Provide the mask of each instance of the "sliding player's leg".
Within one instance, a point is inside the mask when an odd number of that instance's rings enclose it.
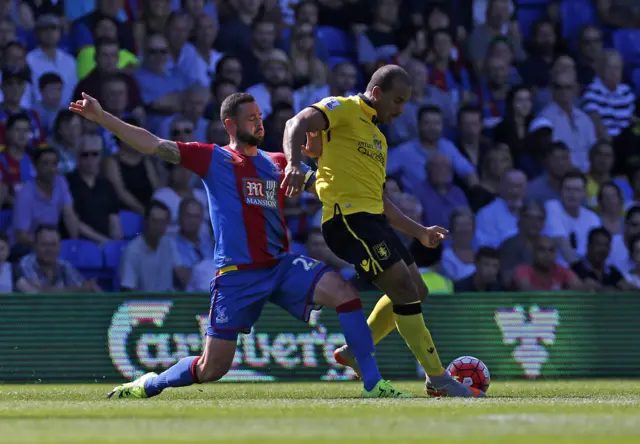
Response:
[[[273,287],[276,273],[274,269],[247,271],[234,271],[215,278],[212,288],[212,300],[206,340],[202,356],[190,356],[182,359],[161,374],[149,373],[132,382],[115,387],[109,394],[109,398],[146,398],[159,395],[164,389],[182,387],[219,380],[228,372],[232,365],[236,349],[238,333],[249,333],[252,327],[258,319]]]
[[[278,291],[272,296],[271,301],[280,306],[299,319],[308,322],[311,311],[322,306],[335,308],[346,340],[359,366],[364,384],[363,397],[409,397],[394,389],[388,382],[383,380],[379,372],[375,358],[375,347],[363,313],[361,301],[355,289],[338,274],[322,263],[303,256],[290,256],[282,261],[279,266],[282,273]]]

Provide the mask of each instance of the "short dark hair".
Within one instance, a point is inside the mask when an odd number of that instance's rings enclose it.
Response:
[[[439,114],[441,117],[443,113],[441,108],[435,105],[425,105],[421,107],[420,107],[418,111],[417,118],[418,121],[420,121],[423,115],[428,113]]]
[[[5,44],[5,45],[2,50],[3,54],[3,58],[6,53],[9,49],[13,47],[17,47],[21,49],[26,53],[26,49],[25,45],[21,42],[17,40],[13,40]]]
[[[602,201],[603,191],[605,187],[613,187],[616,192],[621,202],[625,201],[623,195],[622,191],[618,185],[613,181],[608,181],[602,184],[601,184],[600,188],[598,192],[598,202]]]
[[[189,19],[189,14],[183,11],[179,10],[177,11],[172,11],[169,15],[166,22],[165,27],[166,28],[170,26],[177,20],[181,18],[185,18]]]
[[[4,243],[8,244],[10,243],[9,240],[8,236],[4,232],[0,232],[0,242],[6,242]]]
[[[57,74],[53,72],[48,72],[39,77],[38,83],[39,90],[42,90],[51,84],[63,84],[62,78]]]
[[[211,93],[215,95],[216,92],[218,88],[224,85],[233,85],[236,89],[238,85],[232,80],[227,78],[221,77],[216,77],[214,81],[210,84]]]
[[[397,78],[404,83],[408,85],[410,84],[410,78],[405,69],[397,65],[393,65],[389,64],[381,67],[374,72],[366,88],[367,92],[371,91],[376,86],[382,90],[382,92],[387,92],[393,87],[394,81]]]
[[[118,40],[109,38],[98,38],[94,44],[95,48],[95,52],[96,56],[100,51],[103,46],[110,46],[114,45],[119,47],[120,49],[120,44]]]
[[[272,26],[276,27],[276,24],[271,20],[264,16],[259,16],[255,19],[254,19],[251,26],[253,31],[254,30],[261,24],[265,24],[263,23],[274,25]]]
[[[102,86],[103,86],[108,83],[117,82],[122,82],[126,84],[128,87],[127,79],[125,74],[121,72],[117,72],[111,74],[107,76],[102,81]]]
[[[626,210],[625,217],[625,223],[628,223],[636,214],[640,214],[640,205],[633,205]]]
[[[588,241],[589,245],[594,240],[596,236],[601,235],[605,236],[608,240],[608,242],[611,242],[612,238],[611,234],[606,228],[601,226],[593,229],[589,232],[588,237]]]
[[[458,123],[460,122],[463,115],[466,114],[477,114],[482,117],[483,112],[479,105],[472,104],[463,104],[459,109],[457,115],[457,119]]]
[[[475,258],[475,262],[479,262],[480,260],[484,258],[500,260],[500,253],[498,249],[491,247],[483,246],[485,247],[480,247],[476,253]]]
[[[533,200],[526,200],[523,204],[520,210],[520,216],[521,216],[527,213],[531,210],[536,209],[541,211],[545,216],[546,218],[546,209],[544,205],[537,201]]]
[[[634,236],[630,239],[629,246],[629,253],[630,253],[632,257],[634,253],[634,245],[636,245],[640,239],[640,234]]]
[[[189,196],[182,199],[179,206],[179,215],[181,215],[185,210],[188,205],[193,204],[197,204],[201,209],[204,213],[204,207],[200,201],[194,197]]]
[[[224,55],[224,56],[220,58],[216,64],[215,71],[217,73],[221,73],[221,69],[224,64],[231,60],[234,60],[239,61],[238,57],[231,55]]]
[[[578,169],[573,169],[569,171],[568,171],[563,177],[561,181],[561,186],[563,186],[567,180],[576,179],[580,179],[583,183],[586,188],[587,183],[587,179],[584,173]]]
[[[42,157],[48,154],[53,154],[56,158],[56,163],[59,159],[59,155],[58,152],[54,149],[50,147],[46,147],[38,149],[33,153],[33,163],[36,167]]]
[[[54,232],[59,234],[58,228],[56,225],[50,224],[41,224],[36,227],[34,235],[34,239],[38,239],[40,234],[45,231],[49,231]]]
[[[33,125],[32,124],[31,120],[27,114],[23,112],[19,112],[21,113],[14,114],[8,117],[6,123],[6,129],[8,130],[12,128],[15,124],[16,123],[20,121],[24,121],[28,122],[31,127]]]
[[[144,214],[145,221],[150,216],[151,212],[154,208],[158,208],[166,212],[169,216],[171,215],[171,211],[167,205],[159,200],[155,199],[152,199],[149,203],[145,209],[145,216]]]
[[[255,98],[251,94],[245,93],[234,93],[229,96],[225,99],[221,105],[220,113],[220,117],[223,122],[228,118],[234,119],[237,115],[238,109],[242,104],[251,103],[255,103]]]
[[[311,5],[313,5],[316,9],[317,11],[318,7],[318,6],[315,1],[311,0],[302,0],[293,6],[293,7],[295,22],[298,22],[298,18],[301,10],[304,6]]]
[[[59,133],[61,125],[65,123],[69,121],[77,115],[68,109],[64,109],[59,111],[55,119],[53,128],[53,132],[54,136]]]
[[[554,141],[556,142],[553,142],[548,146],[546,156],[548,157],[550,156],[557,151],[562,151],[569,152],[569,149],[567,145],[563,142],[559,141]]]

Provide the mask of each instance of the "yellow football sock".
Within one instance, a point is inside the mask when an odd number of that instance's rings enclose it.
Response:
[[[393,311],[393,305],[388,296],[384,295],[379,300],[367,320],[367,322],[372,332],[374,344],[378,344],[381,340],[392,332],[396,328],[395,317]]]
[[[445,371],[443,367],[431,335],[424,322],[423,316],[419,307],[408,310],[404,308],[413,306],[414,304],[408,304],[394,307],[396,325],[399,332],[414,355],[427,374],[431,376],[437,376],[442,375]],[[415,314],[404,314],[408,311]],[[421,304],[417,301],[415,304]],[[418,309],[419,313],[415,313]]]

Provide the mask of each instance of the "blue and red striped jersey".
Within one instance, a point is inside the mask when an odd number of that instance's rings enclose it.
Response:
[[[280,188],[287,162],[283,153],[268,153],[258,149],[257,156],[246,156],[227,146],[223,147],[193,142],[188,143],[176,142],[180,151],[181,160],[180,165],[192,171],[202,179],[208,196],[210,217],[215,238],[215,262],[217,269],[232,266],[269,264],[285,255],[289,248],[287,231],[283,212],[285,195]],[[315,172],[308,166],[303,163],[302,168],[306,175],[306,188],[312,186],[315,181]]]

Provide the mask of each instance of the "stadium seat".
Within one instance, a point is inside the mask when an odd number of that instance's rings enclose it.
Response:
[[[579,0],[563,0],[561,4],[561,10],[560,14],[562,26],[562,38],[570,40],[572,44],[583,26],[588,25],[599,25],[599,21],[597,12],[591,1]]]
[[[112,279],[111,285],[110,286],[112,290],[117,291],[119,288],[119,281],[120,269],[119,267],[124,247],[127,245],[127,241],[111,241],[103,245],[105,268],[110,271]]]
[[[532,6],[545,6],[545,7],[553,1],[551,0],[516,0],[516,4],[518,8]]]
[[[127,240],[133,239],[135,237],[142,231],[143,225],[143,216],[137,213],[130,211],[120,211],[120,219],[122,227],[124,238]]]
[[[355,51],[353,40],[348,33],[337,28],[329,26],[317,26],[317,36],[323,43],[328,50],[331,56],[348,56],[354,53]]]
[[[626,64],[640,64],[640,30],[632,29],[618,30],[613,33],[613,47],[620,52]]]
[[[632,82],[635,88],[634,89],[636,96],[636,97],[640,97],[640,68],[637,68],[633,71],[632,76]]]
[[[75,239],[70,239],[61,241],[60,258],[69,262],[81,271],[86,270],[101,270],[104,266],[103,255],[99,245],[91,241]]]
[[[1,211],[0,212],[0,232],[6,233],[9,228],[10,228],[12,221],[12,211],[10,210],[3,210]]]
[[[520,28],[520,32],[525,40],[531,39],[534,25],[546,15],[546,6],[544,5],[531,4],[531,6],[522,7],[517,10],[517,17]]]

